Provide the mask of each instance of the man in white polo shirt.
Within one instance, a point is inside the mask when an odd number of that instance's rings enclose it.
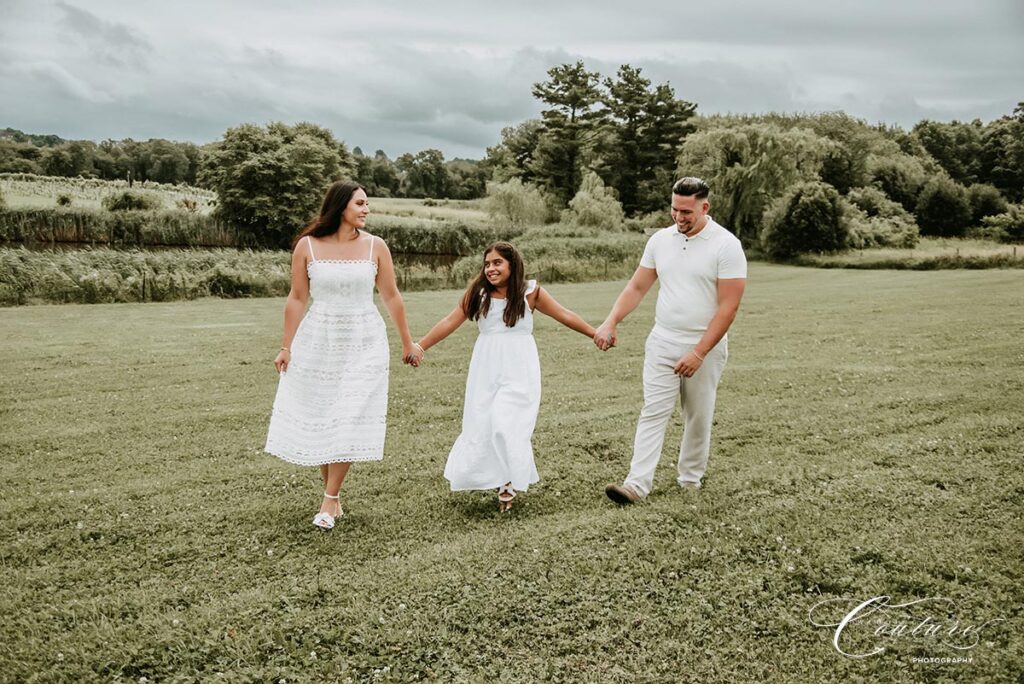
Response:
[[[747,266],[740,240],[709,216],[709,186],[699,178],[682,178],[672,187],[671,210],[674,224],[655,233],[648,241],[640,264],[595,335],[595,344],[606,352],[617,340],[616,325],[638,306],[656,280],[660,280],[654,326],[646,341],[643,377],[645,402],[638,421],[630,472],[622,485],[610,484],[605,489],[609,498],[620,504],[631,504],[650,494],[668,423],[678,399],[681,395],[684,432],[679,454],[677,483],[684,488],[699,489],[707,465],[717,387],[728,356],[726,334],[737,313],[745,286]]]

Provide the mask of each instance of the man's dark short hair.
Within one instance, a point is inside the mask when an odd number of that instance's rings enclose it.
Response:
[[[691,196],[695,196],[699,199],[706,199],[710,193],[710,188],[704,180],[694,177],[685,177],[675,182],[672,189],[673,194],[687,197]]]

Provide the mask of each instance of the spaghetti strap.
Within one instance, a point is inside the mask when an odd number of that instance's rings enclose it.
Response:
[[[368,261],[373,262],[373,249],[375,242],[375,236],[370,235],[370,243],[371,241],[369,252]]]
[[[306,238],[308,248],[310,256],[313,262],[316,262],[316,259],[312,244],[311,237],[307,235]]]

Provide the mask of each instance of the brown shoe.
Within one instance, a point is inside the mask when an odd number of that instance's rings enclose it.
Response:
[[[620,505],[629,505],[639,501],[643,498],[627,485],[619,485],[613,483],[606,485],[605,492],[609,499]]]

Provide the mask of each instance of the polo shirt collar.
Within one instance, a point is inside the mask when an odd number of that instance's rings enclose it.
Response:
[[[713,226],[717,226],[717,224],[709,215],[707,224],[704,227],[698,234],[688,239],[698,239],[698,238],[707,240],[711,238],[711,234]],[[677,227],[673,226],[676,234],[686,238],[686,236],[679,232]]]

